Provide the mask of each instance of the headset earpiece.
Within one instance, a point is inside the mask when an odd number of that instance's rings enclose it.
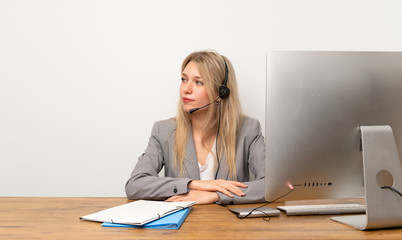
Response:
[[[219,89],[219,98],[222,99],[223,99],[228,97],[230,93],[230,89],[225,86],[221,86]]]
[[[228,69],[227,64],[225,60],[226,59],[223,59],[225,64],[225,73],[224,80],[222,84],[223,85],[219,87],[219,97],[220,99],[224,99],[228,97],[230,93],[230,89],[227,87],[228,77]]]

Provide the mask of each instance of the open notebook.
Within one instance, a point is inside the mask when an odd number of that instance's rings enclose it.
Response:
[[[122,224],[135,225],[140,226],[163,217],[178,211],[182,209],[190,207],[196,203],[194,202],[171,202],[157,201],[140,200],[133,202],[114,207],[91,214],[84,216],[80,217],[81,220],[100,222],[106,222]]]
[[[129,228],[141,228],[162,229],[179,229],[184,221],[187,217],[189,214],[191,210],[191,208],[186,208],[156,220],[140,226],[136,225],[119,224],[106,222],[102,223],[103,228],[104,227],[110,227]]]

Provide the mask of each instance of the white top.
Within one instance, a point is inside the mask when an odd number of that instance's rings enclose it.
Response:
[[[200,180],[214,180],[215,178],[213,170],[214,164],[214,153],[216,141],[215,141],[211,151],[208,155],[206,161],[205,165],[201,165],[198,161],[198,164],[200,172]]]

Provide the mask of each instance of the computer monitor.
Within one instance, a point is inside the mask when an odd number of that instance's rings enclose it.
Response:
[[[266,117],[265,134],[266,144],[265,197],[268,202],[283,196],[280,200],[325,199],[363,197],[368,198],[367,187],[376,191],[382,188],[378,185],[391,185],[401,190],[402,184],[401,158],[396,149],[402,152],[402,52],[352,52],[318,51],[272,51],[267,54],[266,106]],[[390,138],[373,135],[370,131],[382,132],[384,126],[387,133],[390,128],[396,141],[387,142]],[[372,159],[372,155],[380,154],[380,160],[363,164],[362,148],[367,150],[365,159]],[[362,126],[369,126],[369,132],[362,145]],[[393,160],[387,160],[381,155],[384,151],[387,156],[393,154]],[[370,136],[375,136],[378,142],[370,143]],[[294,187],[294,191],[287,195],[290,185]],[[392,150],[386,149],[390,146],[396,142],[396,146]],[[397,198],[393,204],[402,204]],[[381,143],[387,143],[381,148]]]

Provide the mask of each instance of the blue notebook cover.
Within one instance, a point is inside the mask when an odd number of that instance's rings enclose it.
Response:
[[[138,226],[122,224],[117,224],[106,222],[102,223],[103,228],[104,227],[112,227],[133,228],[142,228],[163,229],[179,229],[182,224],[188,215],[191,209],[192,208],[186,208],[184,209],[176,212],[156,220],[146,224],[142,226]]]

